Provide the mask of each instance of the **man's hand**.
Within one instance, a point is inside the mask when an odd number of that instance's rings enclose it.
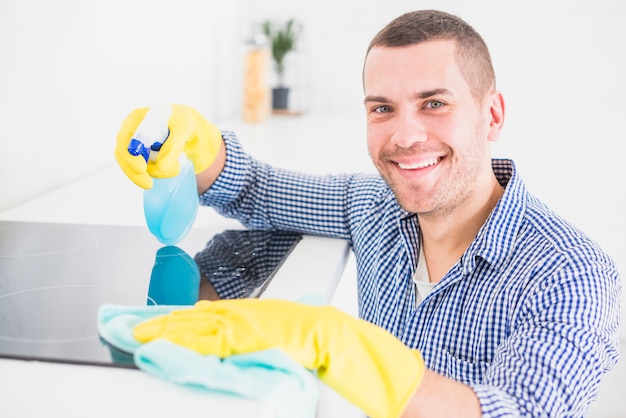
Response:
[[[211,354],[225,357],[234,354],[253,352],[278,347],[306,368],[317,371],[320,379],[372,417],[399,417],[420,384],[425,371],[423,360],[419,352],[410,349],[386,331],[368,322],[354,318],[330,306],[313,306],[287,301],[251,299],[236,299],[216,301],[199,301],[193,308],[179,310],[145,321],[134,328],[134,337],[143,343],[162,338],[191,349],[202,354]]]
[[[152,178],[164,178],[176,176],[180,171],[179,156],[184,152],[194,165],[194,170],[196,174],[204,171],[215,161],[222,143],[221,133],[217,127],[207,121],[193,108],[182,105],[172,105],[172,113],[168,123],[169,136],[162,146],[155,161],[146,161],[141,155],[133,156],[128,151],[129,143],[150,108],[139,108],[132,111],[123,122],[117,137],[115,152],[115,158],[126,175],[136,184],[145,189],[152,188]]]

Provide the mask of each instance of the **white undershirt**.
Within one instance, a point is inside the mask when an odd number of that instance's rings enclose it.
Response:
[[[420,242],[420,248],[418,260],[417,267],[412,279],[415,285],[416,295],[416,305],[418,305],[422,300],[426,298],[436,284],[437,283],[431,283],[429,276],[426,262],[423,249],[423,244],[422,246]]]

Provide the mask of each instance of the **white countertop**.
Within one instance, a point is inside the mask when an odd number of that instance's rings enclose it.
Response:
[[[275,417],[272,405],[192,390],[157,379],[139,371],[108,367],[68,365],[56,363],[0,359],[0,391],[2,398],[0,405],[0,416],[15,417],[30,417],[61,414],[65,417],[157,416],[164,417],[194,415],[202,411],[221,417]],[[145,226],[142,203],[142,191],[131,183],[115,164],[87,177],[0,213],[0,220],[10,221]],[[336,290],[349,257],[349,249],[346,242],[334,239],[305,236],[280,269],[262,296],[294,300],[314,293],[341,308],[345,306],[352,311],[353,301],[337,302]],[[330,417],[363,416],[356,409],[322,385],[322,396],[317,416]],[[225,219],[208,207],[200,207],[194,226],[222,229],[241,228],[239,222]],[[345,295],[352,291],[353,283],[347,283],[337,294]],[[252,126],[247,129],[268,129],[267,126]]]

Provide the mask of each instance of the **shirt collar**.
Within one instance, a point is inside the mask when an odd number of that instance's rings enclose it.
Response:
[[[523,219],[523,215],[526,209],[527,193],[526,188],[519,175],[513,161],[508,159],[492,159],[492,167],[498,181],[505,189],[503,194],[474,240],[462,257],[462,263],[465,274],[475,269],[476,257],[480,257],[489,263],[497,270],[505,263],[511,253]]]
[[[475,238],[461,258],[461,264],[465,275],[475,269],[476,257],[480,257],[490,263],[494,268],[499,269],[512,252],[513,246],[522,221],[526,206],[526,189],[518,174],[517,170],[513,161],[509,159],[492,159],[492,169],[498,181],[505,189],[503,194]],[[413,234],[419,234],[419,225],[416,214],[400,209],[399,225],[406,240],[413,241],[408,247],[419,248],[417,237],[413,239]]]

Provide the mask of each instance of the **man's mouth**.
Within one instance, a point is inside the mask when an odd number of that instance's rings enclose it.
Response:
[[[438,157],[434,157],[426,160],[413,163],[402,163],[398,162],[398,166],[402,169],[409,170],[421,169],[432,166],[436,165],[440,160],[440,158]]]

